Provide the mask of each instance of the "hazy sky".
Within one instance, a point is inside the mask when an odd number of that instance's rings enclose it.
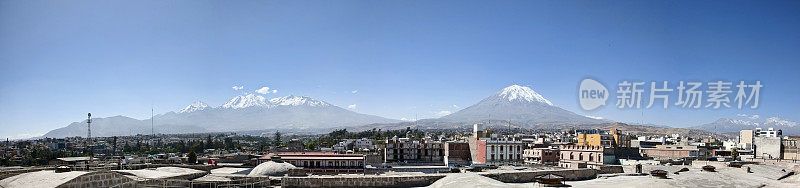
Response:
[[[157,113],[179,110],[197,99],[218,107],[234,96],[267,86],[278,91],[264,96],[269,98],[293,94],[308,96],[359,112],[398,119],[432,118],[467,107],[509,85],[528,85],[560,107],[580,114],[627,122],[640,122],[682,127],[697,125],[738,114],[757,114],[763,118],[776,116],[793,121],[800,121],[800,70],[800,1],[774,1],[758,4],[746,1],[498,1],[486,2],[450,1],[251,1],[219,2],[199,1],[0,1],[0,128],[0,136],[16,138],[40,134],[84,119],[88,111],[99,117],[122,115],[140,119],[149,118],[152,105]],[[673,88],[678,81],[761,81],[763,85],[759,109],[689,110],[675,107],[643,110],[619,110],[612,105],[590,112],[581,110],[576,96],[580,80],[588,77],[598,79],[614,92],[619,81],[669,81]],[[243,86],[243,90],[233,90],[232,86]]]

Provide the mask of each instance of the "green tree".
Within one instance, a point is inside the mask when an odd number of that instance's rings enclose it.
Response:
[[[276,147],[280,147],[282,145],[281,138],[281,133],[278,131],[276,131],[274,140],[274,146]]]
[[[209,134],[207,137],[206,142],[205,149],[212,149],[214,147],[213,142],[212,136]]]
[[[735,148],[733,148],[731,152],[731,157],[732,155],[733,160],[737,160],[737,159],[739,155],[738,150]]]
[[[186,161],[190,164],[196,164],[197,162],[197,156],[195,152],[194,151],[190,151],[187,155],[188,161]]]
[[[117,143],[118,137],[116,136],[114,136],[112,142],[113,146],[111,147],[113,148],[112,155],[116,155],[117,147]]]
[[[227,137],[224,139],[225,149],[229,150],[233,150],[235,146],[232,138],[231,137]]]

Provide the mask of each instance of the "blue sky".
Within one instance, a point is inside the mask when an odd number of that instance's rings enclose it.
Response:
[[[512,84],[529,85],[556,105],[576,113],[627,122],[640,122],[682,127],[696,125],[739,114],[757,114],[763,117],[776,116],[793,121],[800,120],[799,82],[800,54],[800,1],[779,1],[760,3],[741,1],[714,2],[710,1],[513,1],[491,2],[452,1],[239,1],[226,3],[210,1],[0,1],[0,128],[0,136],[12,138],[40,134],[83,119],[87,111],[98,117],[124,115],[140,119],[149,118],[151,105],[159,113],[178,110],[198,99],[217,107],[236,95],[268,86],[279,92],[264,96],[306,95],[343,107],[356,104],[354,111],[397,119],[434,118],[441,111],[458,111]],[[689,110],[679,108],[638,110],[619,110],[612,106],[589,112],[581,110],[576,95],[580,79],[597,78],[613,91],[619,81],[702,81],[761,81],[764,85],[759,109]],[[237,92],[231,89],[233,85],[245,87]]]

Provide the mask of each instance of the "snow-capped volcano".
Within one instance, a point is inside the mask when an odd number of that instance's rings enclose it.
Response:
[[[541,95],[536,92],[529,87],[521,86],[516,84],[505,88],[500,91],[497,95],[501,97],[510,101],[518,100],[530,102],[535,102],[533,101],[544,103],[553,106],[553,104],[548,100]]]
[[[205,103],[201,101],[197,101],[193,103],[181,110],[179,113],[187,113],[204,110],[210,107]]]
[[[291,95],[289,96],[274,98],[270,99],[269,102],[274,105],[283,106],[299,106],[303,105],[315,107],[318,106],[330,106],[330,104],[326,103],[327,102],[315,100],[309,97],[303,96],[295,96]]]
[[[558,107],[544,97],[528,87],[517,85],[511,85],[471,106],[441,118],[443,120],[454,122],[471,122],[491,120],[511,121],[521,125],[538,125],[545,124],[549,125],[580,124],[587,124],[600,123],[606,121],[591,118],[576,114]]]
[[[258,95],[251,94],[247,94],[245,95],[240,95],[236,96],[221,106],[221,108],[230,109],[239,109],[251,107],[268,107],[270,106],[265,97]]]

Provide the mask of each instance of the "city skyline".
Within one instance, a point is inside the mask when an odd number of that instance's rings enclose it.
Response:
[[[435,118],[463,109],[512,84],[529,86],[557,106],[579,114],[618,121],[684,127],[700,125],[722,118],[759,115],[759,119],[777,117],[795,122],[800,120],[800,101],[792,94],[800,92],[796,51],[800,48],[798,2],[781,2],[773,4],[752,4],[746,1],[720,5],[707,2],[610,2],[601,4],[565,2],[464,3],[442,2],[351,2],[347,3],[245,2],[234,4],[206,4],[190,2],[145,2],[135,5],[112,2],[26,2],[0,2],[0,48],[0,123],[8,129],[0,131],[0,136],[15,138],[38,135],[83,119],[88,111],[101,118],[120,115],[147,120],[153,108],[157,114],[180,110],[198,100],[216,108],[237,95],[253,92],[271,98],[291,95],[312,97],[352,111],[395,119]],[[594,111],[582,111],[577,101],[578,85],[583,78],[593,78],[603,83],[613,93],[621,81],[669,81],[673,88],[678,81],[718,82],[759,81],[763,84],[759,109],[710,109],[654,108],[643,110],[614,108],[612,99],[607,106]]]

